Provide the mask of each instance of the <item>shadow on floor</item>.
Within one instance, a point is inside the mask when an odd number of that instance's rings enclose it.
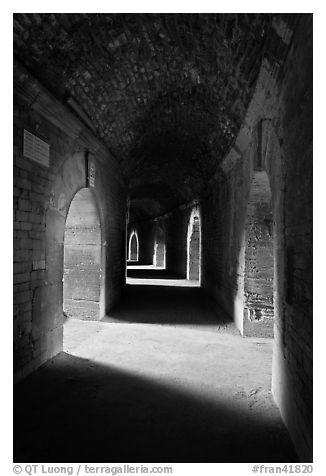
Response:
[[[115,322],[113,321],[126,322],[177,325],[217,326],[223,329],[227,327],[233,329],[234,325],[230,318],[223,312],[213,313],[213,303],[201,288],[146,285],[126,285],[122,298],[118,306],[102,319],[103,322]]]
[[[211,401],[186,392],[167,383],[166,385],[112,366],[101,365],[88,360],[61,353],[14,387],[14,462],[220,462],[295,462],[297,459],[286,430],[280,419],[266,418],[250,412],[250,408],[244,408],[229,401]]]
[[[177,280],[181,280],[186,278],[174,273],[168,272],[167,270],[159,268],[155,268],[147,267],[140,267],[134,268],[127,268],[127,277],[133,278],[144,279],[163,279],[170,280],[168,279]]]

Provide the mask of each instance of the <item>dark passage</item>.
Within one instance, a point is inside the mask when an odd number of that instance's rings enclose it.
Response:
[[[229,332],[237,333],[232,320],[221,309],[217,317],[213,312],[213,302],[199,286],[191,286],[188,281],[173,273],[150,266],[143,266],[128,269],[128,283],[124,291],[123,299],[117,308],[113,310],[102,321],[111,322],[115,321],[160,324],[210,326],[225,328],[229,328]]]

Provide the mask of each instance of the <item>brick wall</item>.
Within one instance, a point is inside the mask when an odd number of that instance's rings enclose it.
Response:
[[[125,192],[118,168],[109,154],[75,118],[55,100],[25,71],[15,64],[14,113],[14,327],[14,367],[16,381],[62,350],[62,305],[63,245],[66,215],[71,201],[78,190],[87,186],[86,173],[87,155],[96,165],[96,174],[94,191],[99,208],[100,219],[103,224],[101,258],[105,283],[101,298],[101,307],[103,314],[115,303],[120,295],[125,264],[124,243]],[[50,144],[50,167],[45,167],[23,156],[23,134],[24,128]]]

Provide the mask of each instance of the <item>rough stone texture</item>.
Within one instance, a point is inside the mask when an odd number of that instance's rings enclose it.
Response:
[[[104,141],[120,163],[129,185],[133,219],[160,215],[200,193],[237,136],[253,92],[263,57],[277,69],[284,51],[287,47],[297,15],[265,14],[35,14],[14,14],[14,55],[61,100],[73,98],[87,115],[97,136]]]
[[[101,266],[101,226],[98,214],[95,198],[89,188],[84,188],[77,193],[71,203],[66,220],[64,243],[63,310],[66,317],[89,320],[98,320],[100,316]]]
[[[200,249],[201,245],[200,240],[200,220],[196,213],[194,216],[192,212],[189,221],[188,229],[187,246],[187,276],[189,280],[200,280]]]
[[[199,244],[200,246],[199,237],[199,223],[195,223],[193,226],[193,231],[191,235],[190,241],[189,252],[189,280],[199,280]]]
[[[125,228],[126,196],[122,173],[126,182],[130,207],[129,221],[139,232],[140,257],[143,263],[152,263],[155,243],[155,222],[144,219],[163,217],[165,232],[167,269],[185,278],[187,270],[187,231],[193,201],[200,202],[202,231],[202,286],[243,332],[245,252],[246,248],[245,229],[253,172],[258,166],[267,172],[271,188],[274,237],[274,313],[273,394],[302,461],[312,461],[312,15],[174,15],[16,14],[14,20],[15,122],[14,126],[15,294],[14,314],[15,364],[20,376],[29,372],[61,349],[62,327],[62,259],[64,223],[68,205],[77,191],[86,185],[85,165],[89,152],[96,164],[96,192],[100,209],[102,232],[105,292],[101,305],[104,312],[119,297],[125,266],[126,234]],[[51,144],[50,168],[46,170],[22,157],[22,131],[24,127]],[[67,96],[73,97],[91,121],[84,117],[85,126],[44,90],[18,62],[17,58],[63,102]],[[117,162],[93,135],[90,129],[117,155]]]
[[[272,198],[268,177],[265,171],[255,171],[252,178],[251,187],[247,210],[247,216],[245,228],[245,246],[244,285],[244,314],[243,333],[245,336],[268,337],[273,337],[274,317],[273,292],[274,266],[273,233]]]
[[[242,332],[244,296],[241,265],[244,261],[245,242],[243,234],[252,173],[254,167],[258,160],[267,170],[272,193],[274,228],[274,250],[275,258],[274,291],[275,339],[273,365],[273,392],[302,461],[312,461],[312,109],[312,17],[308,15],[301,18],[296,31],[285,63],[276,79],[271,68],[267,74],[262,70],[251,105],[248,110],[245,124],[257,124],[252,133],[241,137],[241,130],[236,142],[239,146],[229,153],[221,165],[222,171],[215,176],[216,186],[209,189],[201,201],[203,248],[203,285],[216,298],[218,302],[234,319]]]
[[[75,118],[44,90],[40,84],[16,65],[15,69],[14,122],[14,340],[14,359],[15,379],[19,379],[33,370],[62,349],[62,305],[63,245],[65,221],[70,202],[78,190],[86,186],[86,158],[90,156],[96,165],[96,184],[94,190],[99,206],[100,219],[104,225],[102,231],[104,237],[102,250],[103,278],[106,284],[102,293],[101,304],[102,314],[114,304],[119,297],[124,276],[124,224],[125,202],[124,188],[119,175],[119,170],[110,155]],[[41,166],[23,156],[23,132],[24,128],[50,144],[50,168]],[[103,154],[107,165],[103,167]],[[109,162],[111,166],[110,172],[107,167]]]
[[[273,392],[302,460],[312,460],[312,407],[313,403],[312,338],[313,320],[312,305],[313,295],[312,258],[313,240],[312,214],[313,186],[312,148],[313,144],[312,113],[313,102],[312,97],[312,14],[302,18],[298,32],[292,45],[289,57],[283,72],[283,81],[278,122],[275,121],[278,136],[281,140],[282,161],[284,177],[284,236],[280,252],[282,259],[280,272],[283,272],[283,281],[279,283],[280,309],[277,318],[275,330],[276,343],[274,355],[273,378]],[[274,155],[267,149],[268,170],[273,170]]]

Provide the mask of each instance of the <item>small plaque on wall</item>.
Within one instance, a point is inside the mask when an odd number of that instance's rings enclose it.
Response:
[[[50,145],[40,139],[36,136],[26,130],[24,130],[23,150],[23,154],[25,157],[30,159],[45,167],[49,167],[50,151]]]
[[[96,169],[95,168],[95,164],[93,161],[89,160],[88,161],[88,186],[91,187],[95,187],[95,173]]]

